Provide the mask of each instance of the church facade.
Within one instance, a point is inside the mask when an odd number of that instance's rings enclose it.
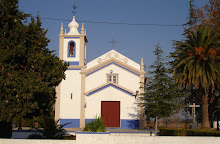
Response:
[[[71,124],[66,125],[66,128],[84,128],[85,124],[93,120],[98,117],[103,117],[106,128],[135,129],[139,127],[139,123],[141,118],[141,109],[138,105],[139,101],[140,101],[137,95],[144,92],[143,86],[145,75],[143,60],[141,58],[141,65],[114,50],[112,50],[95,59],[88,63],[87,62],[87,42],[86,31],[82,23],[81,32],[80,34],[78,31],[79,24],[75,20],[74,16],[73,19],[69,24],[70,31],[68,33],[63,31],[63,27],[62,23],[59,38],[59,58],[71,64],[65,73],[66,77],[56,88],[56,98],[57,96],[55,107],[55,120],[60,119],[60,124],[71,123]]]

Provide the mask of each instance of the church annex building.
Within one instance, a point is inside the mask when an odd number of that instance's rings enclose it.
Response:
[[[137,95],[144,92],[143,86],[145,75],[143,59],[140,59],[141,65],[114,50],[108,52],[90,62],[87,63],[87,42],[86,31],[82,23],[81,32],[80,34],[78,31],[79,24],[75,20],[75,15],[69,25],[70,31],[67,33],[63,31],[63,25],[62,23],[59,38],[59,58],[71,64],[65,73],[67,78],[61,82],[56,88],[56,98],[57,96],[55,107],[55,120],[60,119],[60,124],[72,122],[64,127],[69,128],[84,128],[85,124],[100,116],[104,119],[105,126],[108,128],[135,129],[139,127],[140,114],[141,108],[136,104],[140,101]]]

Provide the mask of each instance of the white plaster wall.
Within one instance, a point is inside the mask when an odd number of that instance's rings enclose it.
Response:
[[[96,135],[92,134],[77,134],[77,135],[79,139],[79,141],[76,137],[77,142],[75,143],[80,144],[109,144],[109,134],[94,134]]]
[[[64,45],[63,60],[66,61],[79,61],[79,57],[80,47],[80,38],[74,38],[76,39],[72,38],[64,38]],[[71,58],[67,57],[68,51],[67,53],[68,47],[69,40],[70,41],[74,41],[76,45],[76,54],[74,58]]]
[[[60,97],[60,117],[63,119],[79,119],[80,117],[80,111],[81,93],[81,79],[80,70],[68,70],[64,73],[66,74],[66,80],[63,80],[61,84]],[[72,100],[71,97],[71,92],[72,94]]]
[[[110,87],[104,89],[96,93],[89,96],[86,96],[86,104],[85,113],[86,119],[93,119],[97,116],[101,116],[101,101],[120,101],[120,119],[137,119],[138,117],[139,108],[137,104],[135,104],[137,101],[134,96],[129,95],[115,88],[110,86]]]
[[[118,74],[118,85],[122,86],[134,92],[137,92],[135,91],[139,90],[140,84],[140,78],[132,73],[127,71],[127,70],[122,69],[122,68],[117,66],[113,64],[110,65],[86,77],[86,86],[85,91],[87,92],[104,84],[107,83],[107,74],[109,74],[111,69],[112,70],[114,71],[112,72]]]
[[[0,144],[76,144],[76,140],[37,140],[21,139],[0,139]]]
[[[219,144],[220,142],[220,138],[216,137],[192,137],[184,136],[186,137],[162,136],[153,137],[155,136],[132,135],[134,134],[123,135],[101,134],[76,134],[76,143],[79,144],[94,144],[92,143],[101,144]]]
[[[216,137],[186,137],[188,136],[183,137],[159,136],[156,137],[140,136],[126,135],[128,136],[109,136],[109,140],[108,144],[219,144],[220,142],[220,138]],[[83,144],[82,142],[81,144]]]
[[[140,70],[140,65],[132,60],[123,55],[118,52],[114,50],[112,50],[108,52],[97,58],[93,60],[87,64],[87,68],[90,68],[98,64],[99,64],[98,61],[99,57],[100,58],[104,61],[109,59],[109,57],[107,57],[107,53],[108,55],[110,52],[111,56],[111,57],[115,57],[114,56],[115,53],[119,54],[119,57],[115,58],[122,61],[125,59],[127,59],[127,64],[139,70]]]
[[[176,136],[161,136],[153,137],[155,136],[132,135],[134,134],[122,135],[102,134],[76,134],[76,140],[39,140],[19,139],[0,139],[0,144],[219,144],[220,142],[220,138],[218,137],[199,137],[193,136],[195,137],[184,136],[180,137]]]

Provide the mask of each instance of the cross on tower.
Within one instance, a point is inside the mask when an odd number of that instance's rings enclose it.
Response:
[[[76,11],[77,7],[76,5],[73,5],[73,11],[72,12],[74,17],[76,15]]]
[[[195,105],[195,103],[192,104],[194,105],[189,105],[189,107],[192,107],[193,120],[193,124],[192,128],[198,128],[197,125],[196,118],[195,109],[196,107],[200,107],[200,105]]]
[[[112,49],[114,49],[114,47],[117,42],[117,40],[116,42],[113,38],[111,41],[108,42],[112,44]]]

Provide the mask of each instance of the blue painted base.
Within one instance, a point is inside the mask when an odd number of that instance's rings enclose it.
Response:
[[[96,119],[85,119],[85,124],[89,123],[94,120]]]
[[[69,123],[71,123],[66,125],[63,127],[65,128],[79,128],[80,126],[80,119],[60,119],[60,125],[65,125],[63,124]]]
[[[131,120],[127,119],[122,119],[121,122],[121,129],[138,129],[139,127],[139,120],[133,120],[129,119]]]
[[[111,128],[114,129],[138,129],[139,127],[139,120],[125,119],[121,119],[121,127]],[[79,128],[80,124],[80,119],[61,119],[60,122],[61,125],[68,123],[71,123],[63,127],[66,128]],[[86,119],[85,121],[85,125],[86,124],[92,121],[93,120],[95,119]]]

